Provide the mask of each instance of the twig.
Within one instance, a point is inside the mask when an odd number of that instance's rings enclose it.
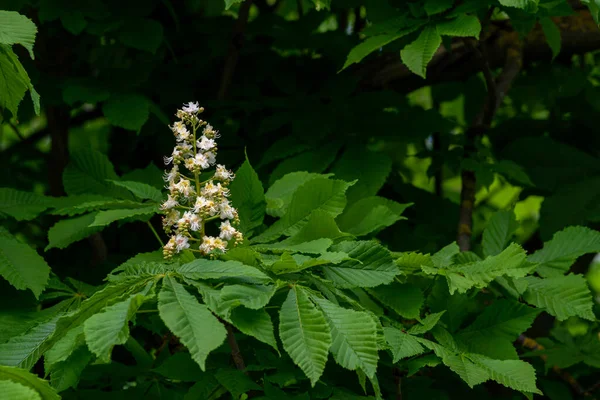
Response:
[[[246,369],[245,363],[235,337],[232,325],[223,321],[227,331],[227,340],[229,345],[231,349],[231,354],[235,365],[237,369],[246,373],[245,369]]]
[[[403,399],[402,390],[402,371],[398,368],[397,367],[393,369],[394,380],[396,387],[396,400],[401,400]]]
[[[22,141],[26,140],[25,139],[16,125],[15,126],[12,122],[8,122],[9,126],[11,126],[11,127],[15,133],[19,138]]]
[[[561,377],[564,381],[568,383],[576,394],[586,397],[591,397],[594,389],[595,391],[595,387],[585,390],[572,375],[567,372],[556,366],[553,366],[552,369],[555,373]],[[522,346],[532,350],[543,350],[545,346],[543,346],[533,339],[521,334],[517,340]],[[545,361],[547,361],[547,355],[541,355],[540,358]]]
[[[234,25],[233,32],[223,70],[223,73],[217,98],[222,101],[226,96],[229,89],[238,60],[240,51],[244,40],[244,34],[249,15],[250,8],[252,4],[252,0],[245,0],[240,7],[238,17]]]
[[[487,97],[484,105],[465,134],[464,156],[466,160],[476,153],[477,141],[490,127],[496,113],[522,66],[522,48],[518,45],[509,48],[505,65],[500,75],[495,81],[484,53],[473,47],[477,59],[486,81],[487,87]],[[462,182],[457,240],[460,251],[468,251],[471,247],[471,239],[473,215],[473,210],[475,202],[476,178],[474,171],[464,169],[461,174]],[[469,46],[473,43],[467,42]]]
[[[150,221],[147,221],[147,224],[160,244],[162,248],[163,246],[164,248],[164,243],[160,237],[158,233],[152,225]]]

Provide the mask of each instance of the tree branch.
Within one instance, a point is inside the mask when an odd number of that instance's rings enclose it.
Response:
[[[233,360],[235,365],[238,370],[245,372],[246,366],[240,350],[239,346],[236,341],[232,325],[226,322],[224,322],[227,332],[227,340],[230,347]]]
[[[218,100],[223,100],[226,96],[229,89],[238,60],[240,51],[244,41],[244,34],[248,19],[250,8],[252,4],[252,0],[245,0],[240,7],[238,17],[234,25],[233,32],[224,66],[220,87],[217,96]]]
[[[517,41],[511,47],[507,48],[507,54],[505,66],[496,80],[494,79],[487,59],[481,51],[471,44],[474,53],[486,80],[487,88],[487,99],[481,110],[475,118],[471,126],[465,134],[464,159],[469,159],[476,153],[477,141],[490,127],[494,117],[504,98],[521,69],[522,63],[522,49]],[[474,171],[465,169],[461,174],[462,182],[457,240],[460,250],[467,251],[471,249],[471,239],[474,204],[475,204],[476,176]]]

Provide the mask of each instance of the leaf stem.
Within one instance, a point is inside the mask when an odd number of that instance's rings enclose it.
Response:
[[[150,229],[151,230],[158,241],[160,243],[161,247],[164,247],[164,243],[160,237],[158,233],[155,229],[150,222],[151,221],[147,221],[147,224]]]

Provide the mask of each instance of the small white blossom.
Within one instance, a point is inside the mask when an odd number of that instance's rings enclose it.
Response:
[[[201,224],[202,220],[199,216],[194,213],[190,211],[188,211],[184,213],[184,217],[189,225],[191,230],[193,231],[197,231],[201,228]]]
[[[211,166],[215,164],[216,162],[216,157],[214,153],[215,152],[207,152],[203,154],[205,155],[205,156]]]
[[[215,138],[219,138],[220,136],[216,130],[215,131],[211,124],[207,124],[204,129],[203,132],[204,135],[208,137]]]
[[[216,142],[212,139],[210,139],[203,135],[200,140],[197,141],[196,144],[199,149],[206,151],[211,150],[216,147]]]
[[[194,158],[189,158],[185,160],[184,164],[187,169],[191,171],[194,171],[196,166],[196,163]]]
[[[168,172],[164,172],[166,173],[162,176],[165,182],[170,182],[174,181],[177,177],[179,173],[179,170],[177,165],[174,165],[172,169]]]
[[[200,110],[199,103],[197,102],[188,102],[190,103],[185,103],[182,108],[182,111],[188,114],[195,114],[199,112]]]
[[[229,220],[226,220],[220,224],[220,233],[219,237],[222,239],[227,240],[231,240],[237,232],[237,230],[233,227],[231,225]]]
[[[212,252],[214,248],[215,240],[216,238],[209,236],[205,236],[204,235],[202,244],[199,246],[199,250],[205,254],[208,254]]]
[[[181,251],[185,249],[189,248],[188,237],[181,235],[177,235],[174,240],[175,242],[177,251]]]
[[[175,186],[177,191],[186,197],[190,197],[194,192],[194,190],[192,186],[189,181],[185,179],[181,179]]]
[[[161,206],[161,209],[164,210],[168,210],[173,208],[179,205],[176,199],[175,200],[171,194],[170,195],[169,193],[168,198]]]
[[[226,169],[225,166],[219,164],[219,165],[216,166],[216,171],[214,175],[215,179],[218,179],[224,181],[230,181],[234,179],[234,175],[233,172]]]
[[[237,213],[235,209],[227,201],[219,204],[220,218],[223,219],[233,219],[235,218]]]
[[[195,156],[195,161],[194,159],[195,165],[196,165],[203,169],[206,169],[210,167],[209,161],[203,153],[197,153]]]

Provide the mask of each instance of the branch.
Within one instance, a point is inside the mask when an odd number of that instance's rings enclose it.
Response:
[[[464,159],[469,159],[476,153],[477,141],[490,127],[494,117],[504,98],[521,69],[522,63],[522,47],[517,42],[507,49],[507,54],[505,66],[496,80],[494,80],[489,63],[483,53],[474,46],[472,51],[476,54],[477,60],[486,80],[487,88],[487,98],[485,103],[465,135]],[[475,202],[476,180],[475,172],[470,170],[463,170],[461,174],[462,182],[457,240],[460,251],[468,251],[471,247],[471,239],[473,215],[473,210]]]
[[[239,57],[239,53],[244,41],[244,34],[248,19],[250,8],[252,4],[252,0],[245,0],[240,7],[238,17],[234,25],[233,32],[223,70],[223,73],[219,90],[217,96],[218,100],[223,100],[227,95]]]
[[[245,373],[246,366],[239,347],[235,338],[233,329],[232,325],[226,322],[223,322],[226,328],[227,332],[227,337],[228,343],[231,349],[232,358],[237,369]]]
[[[587,390],[584,389],[572,375],[556,366],[553,366],[552,369],[556,374],[560,376],[563,380],[569,384],[576,394],[586,397],[590,397],[592,392],[595,388],[593,387]],[[545,348],[533,339],[521,334],[517,340],[518,343],[527,348],[533,350],[542,350]],[[540,358],[545,361],[547,361],[547,355],[541,355]]]
[[[361,77],[360,85],[363,90],[372,90],[389,89],[404,93],[412,91],[424,86],[451,81],[464,81],[481,70],[476,60],[476,54],[461,40],[456,40],[450,49],[440,47],[429,64],[427,70],[427,80],[412,73],[401,61],[398,52],[386,53],[363,62],[353,67],[355,74]],[[569,16],[552,18],[561,32],[561,52],[556,61],[565,60],[570,62],[572,56],[600,49],[600,31],[588,10],[581,10]],[[486,58],[491,70],[502,67],[509,57],[508,50],[520,41],[518,35],[511,26],[510,21],[491,21],[486,33],[482,35],[481,41],[486,49]],[[541,27],[538,23],[527,37],[522,40],[522,48],[523,66],[526,67],[540,61],[551,62],[552,53]]]

